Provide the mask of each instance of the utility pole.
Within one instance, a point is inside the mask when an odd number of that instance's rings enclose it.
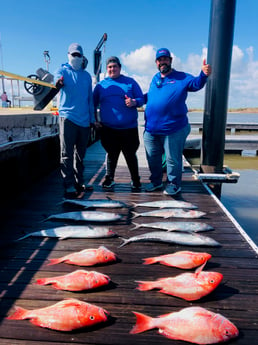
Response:
[[[1,65],[1,69],[4,70],[3,61],[3,52],[2,45],[1,36],[1,32],[0,34],[0,51]],[[2,84],[2,90],[4,93],[5,89],[4,80],[4,76],[1,76]]]
[[[46,64],[46,70],[49,71],[49,67],[50,59],[49,51],[45,50],[43,53],[45,62]]]

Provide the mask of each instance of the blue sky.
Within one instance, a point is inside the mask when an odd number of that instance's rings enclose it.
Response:
[[[207,53],[210,19],[211,0],[133,0],[129,1],[119,0],[46,0],[42,1],[28,0],[1,0],[1,18],[0,25],[1,51],[0,68],[10,72],[26,76],[30,74],[34,74],[39,67],[46,68],[43,54],[44,50],[48,50],[51,58],[48,70],[53,74],[60,64],[67,61],[67,49],[70,43],[77,42],[81,44],[89,61],[88,70],[93,76],[93,51],[104,33],[107,33],[108,37],[103,54],[103,60],[107,59],[111,54],[120,57],[123,67],[123,73],[133,77],[138,81],[145,93],[148,89],[149,82],[156,71],[155,61],[155,50],[161,47],[168,47],[174,56],[173,67],[196,75],[199,74],[203,58]],[[258,26],[257,22],[258,6],[258,0],[237,0],[235,22],[229,98],[228,108],[247,107],[258,107]],[[190,94],[188,98],[188,107],[202,108],[204,103],[204,90],[197,93]],[[105,71],[105,62],[101,70]],[[8,92],[10,81],[6,86]]]

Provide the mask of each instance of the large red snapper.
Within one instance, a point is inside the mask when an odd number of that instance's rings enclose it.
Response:
[[[98,247],[100,248],[94,249],[87,249],[64,256],[60,258],[52,259],[50,259],[50,263],[47,265],[52,265],[57,264],[63,262],[70,264],[82,266],[90,266],[98,264],[101,264],[113,261],[117,260],[116,259],[116,255],[105,247],[103,246]]]
[[[154,318],[148,316],[137,312],[133,312],[137,318],[135,325],[130,332],[132,334],[143,332],[154,328],[158,328],[159,333],[170,339],[186,341],[198,344],[213,344],[227,341],[238,336],[239,332],[236,326],[221,314],[217,314],[201,307],[188,307],[176,312]]]
[[[211,257],[210,253],[201,252],[183,251],[179,251],[174,253],[155,257],[145,258],[144,260],[144,264],[153,264],[158,262],[161,264],[165,265],[179,268],[184,269],[191,269],[199,266],[203,264],[208,261]]]
[[[42,285],[46,285],[51,284],[53,288],[61,290],[75,291],[79,291],[97,288],[108,284],[111,280],[108,276],[98,272],[94,271],[77,270],[65,275],[52,277],[50,278],[45,278],[37,279],[36,284]]]
[[[51,306],[32,310],[28,310],[17,306],[14,313],[10,315],[7,319],[14,320],[19,320],[30,319],[30,322],[38,326],[52,329],[60,331],[71,331],[83,327],[91,326],[101,322],[107,321],[109,313],[105,310],[95,305],[80,301],[76,299],[68,299],[59,302]]]
[[[191,272],[180,274],[174,277],[162,278],[155,281],[138,281],[139,285],[137,289],[141,291],[145,291],[155,289],[160,289],[159,292],[163,293],[184,299],[190,301],[197,300],[209,294],[219,285],[223,278],[222,274],[218,272],[214,272],[202,271],[204,264],[193,273]]]

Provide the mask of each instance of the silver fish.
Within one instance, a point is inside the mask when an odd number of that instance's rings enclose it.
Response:
[[[141,213],[133,212],[132,210],[133,218],[135,218],[140,216],[151,217],[159,217],[168,218],[172,217],[177,218],[199,218],[205,215],[206,213],[199,211],[193,210],[185,211],[182,209],[175,209],[163,208],[165,209],[160,209],[152,211]]]
[[[160,201],[156,201],[141,203],[135,204],[137,203],[133,203],[134,207],[140,206],[144,207],[148,207],[167,208],[180,208],[193,209],[197,209],[197,206],[192,204],[193,203],[177,200],[158,200]]]
[[[213,227],[205,223],[197,222],[189,222],[179,221],[177,222],[163,222],[143,223],[141,224],[133,223],[135,227],[130,230],[132,230],[139,229],[137,228],[143,227],[154,228],[162,230],[171,231],[195,232],[209,231],[214,229]]]
[[[19,241],[32,236],[33,237],[49,237],[62,239],[73,238],[94,238],[113,237],[118,235],[107,227],[95,226],[96,227],[88,226],[62,226],[60,227],[52,228],[44,230],[42,230],[30,233],[16,240],[17,241]]]
[[[109,212],[89,211],[78,211],[76,212],[69,212],[57,214],[49,216],[46,220],[70,220],[74,221],[103,222],[111,222],[119,220],[122,218],[122,215],[114,213]]]
[[[128,206],[124,203],[120,201],[108,199],[100,199],[82,200],[70,199],[66,199],[62,201],[62,204],[66,204],[67,203],[83,207],[84,208],[121,208],[126,207]]]
[[[128,238],[129,239],[121,238],[124,242],[118,247],[123,247],[123,246],[133,242],[160,242],[171,243],[190,246],[211,246],[215,247],[220,246],[220,243],[209,237],[199,235],[199,234],[186,233],[168,232],[158,231],[150,232]]]

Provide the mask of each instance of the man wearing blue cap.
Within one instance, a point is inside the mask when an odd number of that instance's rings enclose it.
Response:
[[[92,85],[92,80],[90,75],[86,70],[87,59],[83,55],[83,48],[77,43],[72,43],[68,48],[68,62],[61,65],[55,75],[57,85],[61,86],[59,104],[59,120],[60,134],[61,156],[61,171],[64,183],[66,198],[82,198],[86,190],[93,190],[92,186],[86,185],[84,181],[84,158],[88,143],[90,132],[90,124],[95,122],[93,102]]]
[[[181,191],[182,169],[182,156],[186,139],[190,131],[190,127],[187,115],[188,110],[185,102],[189,92],[197,91],[203,88],[211,72],[211,68],[204,59],[202,69],[199,76],[195,77],[190,74],[175,70],[172,66],[172,58],[170,52],[167,48],[160,48],[156,53],[156,64],[159,71],[152,79],[147,96],[147,102],[145,112],[145,123],[144,142],[148,164],[151,173],[150,178],[150,182],[146,187],[147,192],[163,189],[162,177],[163,173],[162,166],[162,156],[165,151],[166,156],[167,174],[167,185],[163,193],[169,195],[175,195]]]

